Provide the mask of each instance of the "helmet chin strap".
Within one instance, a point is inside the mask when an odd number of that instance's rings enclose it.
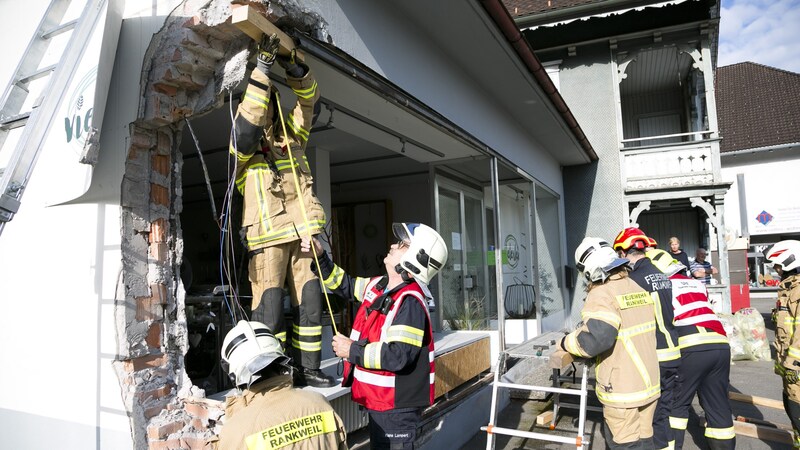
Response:
[[[405,283],[409,283],[413,281],[413,277],[409,274],[409,272],[402,268],[401,264],[397,264],[395,267],[395,271],[399,274],[400,274],[402,279]]]

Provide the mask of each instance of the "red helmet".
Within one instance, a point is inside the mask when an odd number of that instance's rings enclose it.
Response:
[[[613,246],[614,250],[621,250],[626,251],[632,248],[643,250],[651,245],[651,239],[647,236],[639,228],[629,227],[621,231],[614,240]],[[652,242],[656,242],[653,239]]]
[[[648,236],[649,246],[649,247],[656,248],[658,247],[657,241],[653,238]]]

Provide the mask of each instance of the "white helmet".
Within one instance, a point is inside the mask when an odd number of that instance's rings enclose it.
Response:
[[[646,251],[645,256],[650,259],[654,266],[667,276],[671,276],[687,268],[664,250],[657,249]]]
[[[427,285],[445,264],[448,256],[448,251],[445,242],[437,232],[427,225],[416,223],[394,223],[392,226],[395,237],[406,243],[409,247],[396,270],[400,273],[404,271],[410,272],[416,280]]]
[[[766,258],[770,263],[781,266],[782,270],[789,272],[800,267],[800,241],[794,240],[785,240],[777,243],[768,250],[766,254]]]
[[[608,276],[610,271],[620,266],[628,264],[628,260],[620,258],[608,242],[600,238],[586,237],[577,248],[575,252],[575,259],[577,269],[582,272],[587,279],[591,281],[604,281]]]
[[[221,349],[222,360],[228,365],[228,372],[232,379],[238,387],[249,386],[254,382],[261,378],[260,371],[273,364],[282,364],[290,371],[290,358],[284,355],[280,343],[265,324],[258,322],[241,320],[224,338]]]

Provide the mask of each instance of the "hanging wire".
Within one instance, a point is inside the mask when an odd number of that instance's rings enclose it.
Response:
[[[304,201],[301,196],[302,194],[298,178],[297,173],[296,163],[291,149],[288,145],[289,140],[283,115],[279,96],[277,90],[275,92],[275,101],[283,133],[284,139],[287,144],[291,170],[292,170],[293,180],[297,195],[300,200],[299,202],[301,214],[305,224],[305,230],[311,243],[311,251],[317,269],[318,279],[321,285],[321,289],[325,298],[331,320],[334,335],[338,334],[338,331],[327,291],[322,280],[322,273],[320,264],[318,260],[317,253],[314,248],[310,225],[305,208]],[[299,238],[299,234],[295,226],[295,231]]]
[[[212,216],[219,227],[219,221],[215,201],[207,167],[197,138],[193,130],[190,122],[187,117],[183,117],[186,123],[194,142],[204,174],[207,189],[212,211]]]

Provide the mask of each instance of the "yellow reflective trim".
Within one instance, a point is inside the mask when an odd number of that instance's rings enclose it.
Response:
[[[728,339],[724,336],[715,332],[701,332],[679,337],[679,343],[680,347],[687,347],[704,344],[710,344],[715,343],[728,344]]]
[[[578,345],[576,333],[572,333],[567,335],[564,341],[565,349],[571,354],[578,356],[583,356]]]
[[[284,228],[276,230],[271,230],[258,236],[252,237],[248,237],[248,243],[250,247],[263,243],[291,236],[298,236],[298,233],[304,232],[306,228],[304,223],[297,226],[288,226]],[[323,229],[326,221],[324,220],[315,220],[309,221],[309,225],[311,225],[312,234],[315,234],[314,231],[318,231]]]
[[[370,279],[362,277],[357,277],[355,283],[354,292],[356,300],[360,302],[363,300],[363,297],[366,292],[366,288],[369,283]]]
[[[338,288],[341,284],[343,280],[345,273],[339,266],[334,265],[334,268],[330,274],[323,282],[324,286],[330,290],[334,290]]]
[[[322,336],[322,326],[298,326],[297,324],[293,324],[293,330],[296,335],[305,336]]]
[[[243,99],[244,102],[252,103],[263,109],[268,109],[269,100],[266,97],[247,91]]]
[[[688,425],[688,418],[679,418],[670,416],[669,419],[670,427],[674,429],[681,430],[686,430]]]
[[[314,81],[311,87],[303,89],[293,89],[293,92],[299,97],[306,99],[313,97],[317,88],[317,83],[318,82]]]
[[[286,338],[286,332],[284,331],[277,333],[274,334],[275,337],[285,344]]]
[[[317,352],[321,351],[321,341],[313,342],[306,342],[295,340],[293,337],[292,342],[292,346],[302,351],[309,352]]]
[[[800,349],[799,349],[795,347],[789,347],[788,352],[788,356],[789,356],[796,359],[800,359]]]
[[[626,309],[634,307],[645,306],[653,303],[653,298],[649,293],[645,292],[637,292],[628,294],[618,295],[615,297],[621,309]]]
[[[381,370],[381,351],[383,342],[374,342],[366,345],[364,351],[364,367],[368,369]]]
[[[731,439],[735,438],[735,432],[734,427],[720,428],[711,428],[707,427],[704,434],[706,438],[707,437],[713,439],[724,440]]]
[[[238,162],[242,163],[248,161],[252,156],[252,154],[246,154],[238,152],[237,150],[232,143],[230,144],[229,145],[229,154],[230,154],[236,157]]]
[[[633,362],[638,371],[640,376],[644,382],[646,387],[651,386],[652,381],[644,363],[639,355],[637,350],[635,346],[629,336],[625,336],[621,340],[629,356]]]
[[[260,431],[250,435],[245,438],[245,442],[248,450],[273,450],[288,446],[316,436],[337,431],[335,416],[333,411],[327,411],[310,415],[288,421]]]
[[[417,347],[421,347],[424,334],[423,330],[405,325],[396,325],[388,327],[386,342],[402,342]]]
[[[672,348],[662,349],[657,349],[656,351],[659,363],[660,362],[672,361],[681,358],[680,347],[676,347]]]
[[[290,116],[287,122],[288,125],[298,137],[304,141],[308,141],[309,132],[303,128],[296,122],[294,118]]]
[[[663,336],[669,350],[676,347],[676,345],[673,341],[670,333],[666,330],[660,298],[658,292],[652,292],[651,295],[654,301],[655,309],[655,316],[658,326],[658,330]],[[659,359],[659,361],[667,361],[675,359],[674,353],[669,351],[666,349],[657,349],[663,351],[664,357],[670,359]],[[678,359],[680,356],[680,349],[679,344],[676,349]]]
[[[618,328],[621,322],[621,318],[617,315],[609,312],[599,311],[594,311],[592,312],[582,312],[581,317],[585,322],[590,319],[596,319],[604,321],[609,323],[616,328]]]
[[[631,337],[648,332],[655,330],[656,325],[654,321],[650,321],[635,326],[624,328],[619,330],[617,337],[617,339],[631,338]]]
[[[641,401],[649,399],[659,394],[661,389],[659,383],[641,391],[626,393],[607,393],[601,390],[596,390],[597,397],[607,403],[627,403]]]

